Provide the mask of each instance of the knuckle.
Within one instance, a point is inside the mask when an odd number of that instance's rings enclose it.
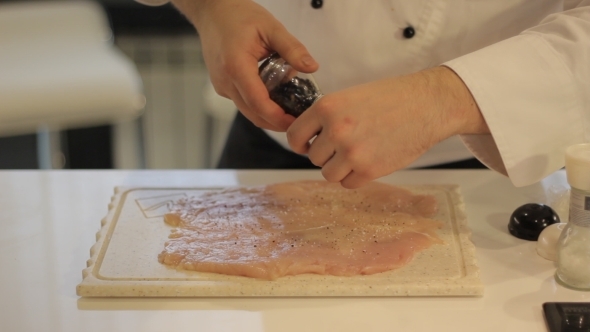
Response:
[[[314,108],[317,116],[324,125],[324,131],[333,142],[345,142],[355,128],[354,124],[346,118],[342,119],[339,114],[338,109],[341,108],[337,103],[328,98],[324,97],[314,104]]]
[[[215,64],[216,62],[216,68],[222,72],[223,73],[227,72],[226,71],[226,69],[231,63],[231,61],[225,56],[220,54],[216,58]]]
[[[312,154],[309,154],[308,157],[309,159],[315,166],[322,167],[324,163],[323,162],[320,158]]]
[[[309,157],[309,159],[313,165],[318,166],[316,167],[321,167],[324,165],[316,158]]]
[[[350,136],[350,130],[346,126],[336,125],[335,125],[330,127],[328,131],[328,135],[331,141],[335,143],[339,143],[346,142],[348,136],[349,138]]]
[[[228,93],[226,93],[226,89],[219,85],[213,85],[214,90],[217,95],[218,93],[218,95],[226,98],[231,99]]]
[[[374,167],[365,167],[361,172],[362,177],[368,181],[378,178],[378,170]]]
[[[371,163],[366,162],[362,165],[357,166],[359,167],[354,168],[354,171],[359,177],[365,183],[376,179],[380,177],[381,173],[379,169],[376,165]]]
[[[360,146],[356,144],[350,144],[348,145],[344,145],[343,148],[344,158],[349,162],[354,165],[359,165],[363,163],[363,154]]]
[[[294,131],[290,130],[287,130],[286,134],[288,143],[289,145],[295,152],[300,153],[305,153],[307,152],[304,145],[304,142],[301,142],[301,141]],[[313,164],[313,161],[310,156],[310,160],[311,160]],[[315,162],[314,165],[316,165]]]
[[[290,139],[289,132],[287,132],[287,141],[292,150],[297,153],[301,153],[302,154],[307,152],[305,148],[298,140],[291,138]],[[308,156],[309,160],[315,165],[317,166],[311,158],[311,157]]]
[[[346,188],[347,189],[356,189],[360,186],[354,181],[348,180],[349,179],[344,179],[341,183],[342,187]]]
[[[227,77],[233,78],[237,77],[240,69],[236,66],[232,64],[228,64],[224,66],[224,72],[229,76]]]
[[[332,172],[325,168],[322,168],[321,173],[322,175],[326,180],[327,181],[331,183],[335,183],[339,182],[340,179],[336,177],[336,174]]]
[[[226,57],[221,57],[220,60],[219,65],[221,72],[230,77],[235,77],[238,73],[240,69],[235,63],[235,61],[231,61],[231,59],[227,59]]]
[[[356,174],[364,179],[372,180],[377,178],[381,175],[378,165],[370,160],[367,156],[362,146],[358,145],[354,145],[345,149],[344,154],[345,159],[351,164],[353,169]]]
[[[294,131],[289,129],[286,133],[287,140],[290,146],[294,146],[296,143],[296,136],[294,132]]]
[[[335,113],[337,113],[336,108],[337,110],[337,106],[335,101],[329,96],[325,96],[320,99],[314,104],[314,108],[317,115],[323,118],[328,119],[332,118]]]

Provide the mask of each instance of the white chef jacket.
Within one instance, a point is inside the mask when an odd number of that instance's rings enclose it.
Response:
[[[283,23],[287,29],[303,43],[320,65],[320,69],[314,76],[323,92],[327,93],[382,78],[407,74],[438,65],[448,66],[462,78],[474,97],[491,131],[491,135],[464,135],[446,140],[434,147],[411,166],[422,166],[464,159],[471,155],[467,149],[488,167],[509,176],[515,186],[530,185],[564,166],[564,150],[569,145],[590,141],[590,0],[384,0],[378,1],[356,0],[324,0],[322,8],[314,9],[310,0],[256,0]],[[415,31],[413,38],[404,38],[403,30],[411,25]],[[284,133],[268,133],[286,145]],[[139,0],[144,3],[161,4],[165,0]]]

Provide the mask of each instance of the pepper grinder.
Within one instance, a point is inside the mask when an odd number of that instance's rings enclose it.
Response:
[[[286,113],[295,117],[299,116],[313,104],[323,96],[315,80],[311,74],[298,72],[276,53],[274,53],[262,62],[259,68],[259,74],[269,93],[269,97],[283,109]]]

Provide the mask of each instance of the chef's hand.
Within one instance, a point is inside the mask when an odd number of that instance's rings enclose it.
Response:
[[[216,92],[221,96],[231,99],[245,116],[257,126],[277,131],[286,131],[294,119],[269,99],[269,95],[258,74],[258,62],[274,51],[278,52],[292,67],[299,71],[309,73],[317,70],[318,65],[303,45],[285,29],[283,25],[262,7],[250,0],[173,0],[174,5],[189,18],[198,31],[201,41],[204,59]]]
[[[480,134],[490,132],[472,96],[460,78],[451,70],[446,67],[438,67],[406,76],[376,81],[324,96],[301,115],[291,126],[287,132],[289,143],[293,150],[302,154],[307,153],[311,161],[316,165],[322,167],[322,174],[329,182],[340,182],[345,188],[357,188],[370,181],[406,167],[435,144],[456,134]]]

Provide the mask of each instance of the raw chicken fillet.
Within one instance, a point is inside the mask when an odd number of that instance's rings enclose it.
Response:
[[[424,195],[415,195],[404,189],[375,181],[357,190],[344,189],[340,185],[321,181],[298,181],[253,187],[241,187],[208,192],[198,197],[180,199],[170,206],[170,213],[165,215],[165,222],[174,227],[163,251],[158,257],[160,262],[180,269],[242,276],[273,280],[283,276],[309,273],[342,276],[368,275],[399,268],[410,262],[414,255],[434,244],[442,242],[435,233],[443,224],[431,218],[438,211],[435,197]]]

